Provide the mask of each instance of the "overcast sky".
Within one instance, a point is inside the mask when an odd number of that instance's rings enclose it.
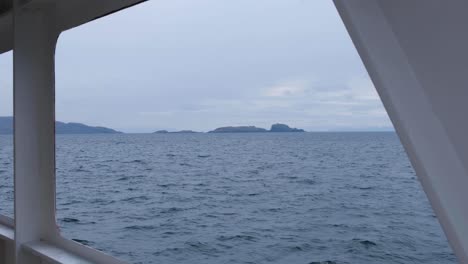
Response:
[[[336,130],[372,130],[392,127],[386,113],[331,0],[242,0],[230,1],[208,0],[152,0],[63,33],[58,42],[56,56],[56,120],[106,126],[127,132],[150,132],[161,129],[177,130],[188,129],[203,131],[226,125],[254,125],[267,128],[273,123],[279,122],[313,131]],[[12,115],[11,53],[0,55],[1,93],[0,115]]]

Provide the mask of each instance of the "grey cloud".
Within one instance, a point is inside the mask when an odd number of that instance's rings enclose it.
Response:
[[[64,33],[59,40],[56,57],[57,119],[111,127],[128,132],[147,132],[165,128],[178,129],[209,130],[217,126],[243,124],[267,126],[274,122],[285,122],[297,127],[318,130],[331,130],[344,127],[361,128],[391,126],[332,2],[328,0],[242,0],[234,1],[202,0],[198,1],[174,0],[170,1],[150,1]],[[8,55],[0,55],[0,74],[4,74],[8,64]],[[0,115],[7,115],[11,104],[0,104]],[[11,97],[7,90],[11,84],[0,81],[2,93]]]

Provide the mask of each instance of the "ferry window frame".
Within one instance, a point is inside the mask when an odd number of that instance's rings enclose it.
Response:
[[[10,104],[13,106],[13,51],[11,50],[0,54],[0,60],[2,64],[6,64],[5,66],[6,72],[1,72],[2,76],[0,78],[8,79],[8,86],[1,86],[2,100],[10,101],[6,105]],[[12,160],[11,169],[11,175],[5,178],[2,177],[0,180],[4,181],[10,177],[12,181],[12,189],[13,195],[11,203],[11,215],[6,213],[4,209],[0,209],[0,223],[9,227],[14,227],[14,209],[15,205],[14,188],[14,133],[11,134],[12,145],[11,160]],[[7,197],[0,197],[4,201],[3,204],[7,202]],[[13,108],[11,110],[11,116],[13,119]],[[5,134],[2,136],[9,136],[9,134]],[[5,62],[7,60],[10,62]],[[1,207],[4,208],[4,206]]]

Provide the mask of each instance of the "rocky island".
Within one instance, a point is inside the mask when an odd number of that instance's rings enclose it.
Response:
[[[279,124],[273,124],[269,132],[306,132],[303,129],[293,128],[288,127],[290,126],[283,124]]]
[[[278,132],[305,132],[303,129],[291,128],[287,125],[283,124],[273,124],[270,130],[253,126],[232,126],[216,128],[215,130],[207,132],[210,133],[257,133]]]
[[[231,126],[227,126],[229,127],[224,127],[216,128],[215,130],[207,132],[210,133],[243,133],[262,132],[267,132],[269,131],[263,128],[259,128],[254,126],[235,126],[237,127]]]

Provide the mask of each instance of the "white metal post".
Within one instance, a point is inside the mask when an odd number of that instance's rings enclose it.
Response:
[[[58,235],[55,220],[55,105],[54,55],[56,42],[59,34],[55,26],[53,5],[45,4],[20,6],[16,4],[14,14],[14,130],[15,188],[15,248],[16,264],[33,264],[41,262],[21,248],[24,243],[43,239],[51,239]]]

